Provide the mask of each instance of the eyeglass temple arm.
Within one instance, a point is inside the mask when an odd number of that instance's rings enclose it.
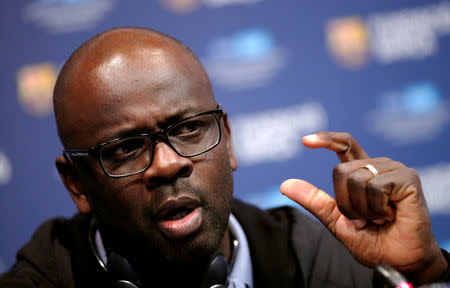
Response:
[[[64,150],[63,153],[63,155],[70,157],[82,157],[90,155],[88,150]]]

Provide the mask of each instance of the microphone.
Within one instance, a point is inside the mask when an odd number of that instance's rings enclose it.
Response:
[[[375,269],[378,274],[388,283],[389,287],[396,288],[413,288],[413,285],[406,280],[403,275],[396,270],[390,266],[386,264],[379,264]],[[450,283],[431,283],[423,285],[415,287],[419,288],[450,288]]]
[[[378,274],[393,288],[413,288],[412,284],[407,281],[399,272],[390,266],[386,264],[379,264],[375,269]]]

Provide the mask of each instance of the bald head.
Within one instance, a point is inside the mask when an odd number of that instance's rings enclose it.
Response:
[[[175,72],[203,85],[210,95],[213,96],[212,89],[207,75],[197,58],[187,47],[177,40],[159,32],[141,28],[117,28],[99,34],[88,40],[73,53],[63,67],[59,75],[55,86],[53,98],[55,115],[59,136],[64,147],[75,148],[78,144],[74,138],[78,135],[79,124],[91,117],[84,108],[98,103],[104,109],[110,109],[106,102],[96,103],[101,93],[106,94],[111,93],[111,97],[117,96],[116,101],[123,101],[118,94],[127,95],[134,86],[153,84],[152,88],[163,90],[168,85],[173,84]],[[102,91],[97,91],[99,87]]]

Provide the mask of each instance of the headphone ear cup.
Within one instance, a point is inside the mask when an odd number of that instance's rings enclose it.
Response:
[[[226,259],[223,255],[218,255],[212,260],[210,264],[205,278],[201,287],[204,288],[215,288],[226,287],[227,283],[228,273],[228,267]]]
[[[136,273],[132,268],[128,261],[124,258],[115,252],[111,251],[108,256],[107,264],[106,265],[106,269],[112,280],[113,278],[115,287],[120,288],[138,288],[140,284],[138,277]]]
[[[137,288],[139,287],[134,284],[128,281],[124,280],[118,280],[113,284],[114,286],[112,287],[117,288]]]

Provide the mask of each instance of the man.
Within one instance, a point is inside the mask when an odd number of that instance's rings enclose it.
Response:
[[[3,278],[2,287],[131,287],[126,285],[146,287],[206,287],[228,281],[229,287],[369,287],[378,281],[370,269],[381,263],[389,264],[417,284],[449,279],[448,254],[440,250],[433,236],[429,217],[417,173],[401,164],[386,158],[370,159],[349,134],[322,132],[303,138],[304,145],[313,148],[325,148],[335,151],[342,162],[333,172],[336,201],[324,192],[301,180],[289,180],[282,184],[281,191],[317,216],[344,246],[321,227],[288,207],[264,212],[232,199],[233,183],[232,173],[238,166],[232,149],[227,115],[217,104],[207,75],[199,61],[183,44],[158,32],[137,28],[119,28],[102,33],[89,40],[73,53],[61,71],[55,87],[54,106],[59,136],[65,148],[64,154],[56,159],[56,165],[63,181],[81,215],[69,220],[54,220],[43,225],[28,244],[18,253],[18,262]],[[230,269],[222,270],[223,262],[217,255],[222,255]],[[216,280],[224,270],[226,279]]]

